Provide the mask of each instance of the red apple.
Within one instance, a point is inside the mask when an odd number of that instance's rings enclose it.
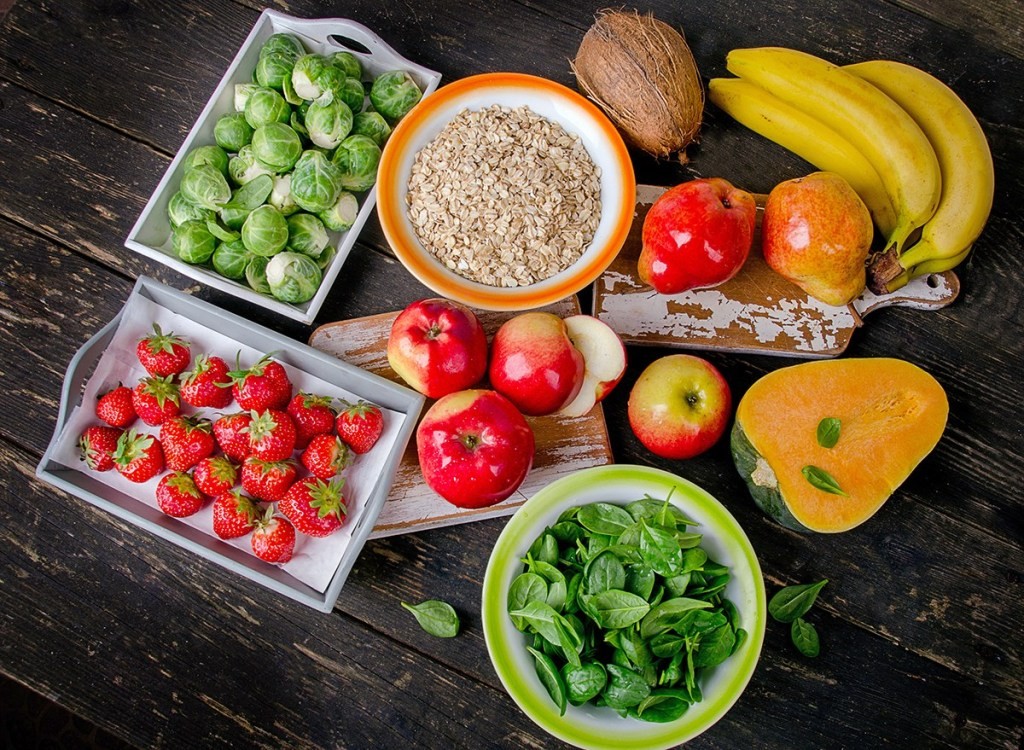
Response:
[[[571,342],[564,320],[550,312],[529,312],[519,314],[505,322],[497,331],[492,341],[489,377],[492,387],[507,398],[524,414],[535,416],[551,414],[564,407],[576,397],[582,387],[585,371],[584,357]]]
[[[568,317],[564,320],[569,338],[584,359],[585,371],[583,383],[577,396],[557,413],[565,416],[576,417],[585,415],[599,402],[605,398],[623,377],[626,369],[626,351],[620,336],[603,321],[591,315],[581,314]]]
[[[628,420],[635,435],[647,449],[659,456],[671,459],[691,458],[707,450],[721,438],[729,424],[732,402],[730,387],[716,367],[700,357],[683,354],[675,354],[658,358],[644,370],[632,388],[627,407]]]
[[[715,286],[732,278],[747,260],[753,239],[756,219],[756,206],[753,196],[721,178],[694,179],[679,185],[662,194],[651,207],[645,218],[642,231],[642,249],[638,264],[639,278],[660,293],[675,294],[694,288]]]
[[[532,465],[535,445],[533,432],[522,415],[509,400],[493,390],[471,389],[444,396],[428,409],[417,428],[416,441],[420,468],[428,486],[453,505],[465,508],[482,508],[498,503],[513,494],[526,477]]]
[[[484,377],[487,366],[487,341],[485,332],[473,311],[458,303],[444,299],[433,298],[416,301],[405,308],[393,322],[387,345],[387,358],[392,369],[415,390],[431,398],[437,398],[475,385]]]

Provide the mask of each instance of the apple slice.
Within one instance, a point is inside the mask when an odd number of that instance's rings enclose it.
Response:
[[[581,314],[565,318],[567,333],[574,346],[583,356],[585,369],[583,383],[577,396],[558,412],[562,416],[577,417],[587,414],[595,404],[605,398],[623,377],[626,369],[626,354],[624,345],[618,334],[603,321],[591,315]]]

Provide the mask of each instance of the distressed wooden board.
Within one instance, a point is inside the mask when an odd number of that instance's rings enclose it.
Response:
[[[513,496],[491,507],[473,510],[457,508],[441,498],[426,485],[419,468],[414,441],[408,447],[389,495],[370,539],[511,514],[538,490],[558,478],[584,468],[613,463],[607,427],[602,408],[599,403],[586,416],[575,418],[554,416],[526,417],[535,435],[536,450],[532,469],[523,484]],[[313,331],[308,342],[313,347],[394,381],[402,382],[387,362],[386,343],[397,311],[373,316],[325,324]],[[476,311],[490,339],[500,325],[515,313]],[[581,312],[578,301],[572,297],[542,309],[551,311],[563,317]]]
[[[876,309],[893,305],[935,310],[953,302],[959,293],[959,281],[952,271],[914,279],[902,289],[888,295],[874,295],[869,291],[846,307],[831,306],[818,301],[768,267],[761,253],[758,233],[750,256],[738,275],[720,286],[672,295],[659,294],[639,280],[636,267],[642,244],[642,225],[648,209],[665,188],[640,184],[637,189],[637,208],[630,234],[621,252],[594,285],[594,313],[617,331],[627,343],[699,349],[723,349],[736,352],[773,354],[810,358],[836,357],[843,353],[864,316]]]

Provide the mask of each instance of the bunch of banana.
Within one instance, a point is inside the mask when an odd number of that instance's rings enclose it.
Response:
[[[734,49],[727,57],[727,69],[739,77],[711,79],[708,98],[742,124],[799,155],[816,167],[841,174],[861,196],[886,240],[884,249],[873,257],[868,268],[868,286],[876,293],[892,292],[913,277],[952,268],[965,258],[988,218],[994,191],[993,165],[987,142],[974,116],[953,91],[932,76],[912,66],[890,61],[871,61],[841,68],[814,56],[787,48]]]

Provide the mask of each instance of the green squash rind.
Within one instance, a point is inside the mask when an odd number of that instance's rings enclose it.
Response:
[[[769,463],[756,449],[745,434],[738,419],[734,424],[730,438],[731,455],[738,472],[747,485],[753,499],[759,508],[770,518],[784,527],[802,533],[812,533],[814,529],[809,528],[795,518],[779,488],[776,475]]]

